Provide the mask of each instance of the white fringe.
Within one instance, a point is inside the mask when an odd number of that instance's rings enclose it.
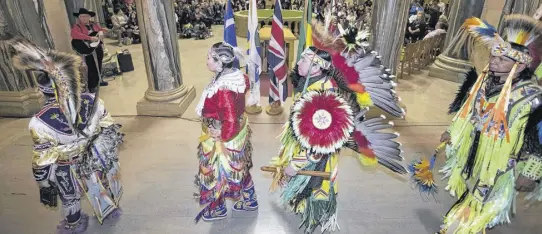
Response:
[[[332,232],[339,231],[340,231],[340,228],[338,222],[338,208],[337,208],[334,215],[332,215],[328,221],[324,224],[323,224],[321,228],[321,232],[323,233],[326,231]]]

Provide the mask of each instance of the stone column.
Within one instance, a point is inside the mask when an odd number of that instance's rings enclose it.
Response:
[[[42,94],[37,89],[32,72],[18,70],[12,66],[11,55],[11,50],[8,45],[0,41],[0,116],[19,117],[28,117],[39,111],[43,104]],[[5,0],[0,2],[0,34],[4,34],[8,32],[21,35],[41,47],[54,49],[58,42],[53,40],[55,37],[51,31],[47,22],[49,22],[47,5],[51,6],[52,3],[59,0]],[[67,18],[62,18],[63,22],[66,22]]]
[[[194,86],[183,86],[181,73],[178,43],[176,31],[176,26],[174,17],[173,0],[136,0],[136,7],[144,56],[147,77],[149,86],[144,96],[137,104],[137,111],[138,115],[156,116],[181,116],[186,110],[196,95]]]
[[[373,36],[372,41],[374,50],[380,54],[383,65],[391,69],[393,74],[395,74],[400,58],[401,52],[401,48],[403,44],[406,27],[408,20],[408,13],[411,1],[403,0],[375,0],[373,6],[371,27],[374,31],[372,32]]]
[[[465,54],[458,56],[451,56],[448,49],[438,56],[434,64],[430,68],[429,76],[440,78],[456,82],[462,82],[465,74],[470,70],[473,65],[469,61]],[[481,17],[485,0],[456,0],[452,2],[449,18],[448,16],[449,27],[445,42],[445,48],[449,47],[450,44],[453,44],[453,40],[457,34],[461,26],[467,18],[474,17]]]
[[[45,16],[46,20],[43,20],[43,22],[55,22],[53,23],[47,24],[51,37],[54,42],[54,49],[61,52],[70,53],[74,53],[74,52],[71,46],[71,26],[69,22],[66,13],[67,12],[71,14],[72,13],[67,11],[64,0],[39,0],[41,1],[46,15]]]

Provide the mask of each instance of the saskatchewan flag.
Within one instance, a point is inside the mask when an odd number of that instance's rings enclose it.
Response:
[[[302,53],[307,47],[312,46],[312,30],[311,26],[312,18],[312,0],[305,0],[305,3],[303,17],[300,26],[300,32],[298,40],[299,40],[298,48],[297,53],[297,61],[299,61]]]

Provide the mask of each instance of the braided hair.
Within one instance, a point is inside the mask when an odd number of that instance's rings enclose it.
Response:
[[[232,68],[236,57],[235,54],[234,50],[232,46],[223,42],[220,42],[213,44],[211,48],[211,53],[214,60],[216,62],[220,63],[222,68]]]

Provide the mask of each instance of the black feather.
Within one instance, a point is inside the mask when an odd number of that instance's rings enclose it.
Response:
[[[522,152],[530,154],[542,155],[542,143],[541,145],[538,133],[539,131],[537,126],[542,120],[542,105],[538,107],[528,115],[528,120],[524,132],[524,142],[522,148]]]
[[[451,114],[457,112],[462,106],[466,100],[468,96],[469,92],[476,81],[478,77],[478,74],[477,74],[475,69],[473,67],[466,75],[466,77],[457,94],[453,102],[450,104],[448,114]]]

